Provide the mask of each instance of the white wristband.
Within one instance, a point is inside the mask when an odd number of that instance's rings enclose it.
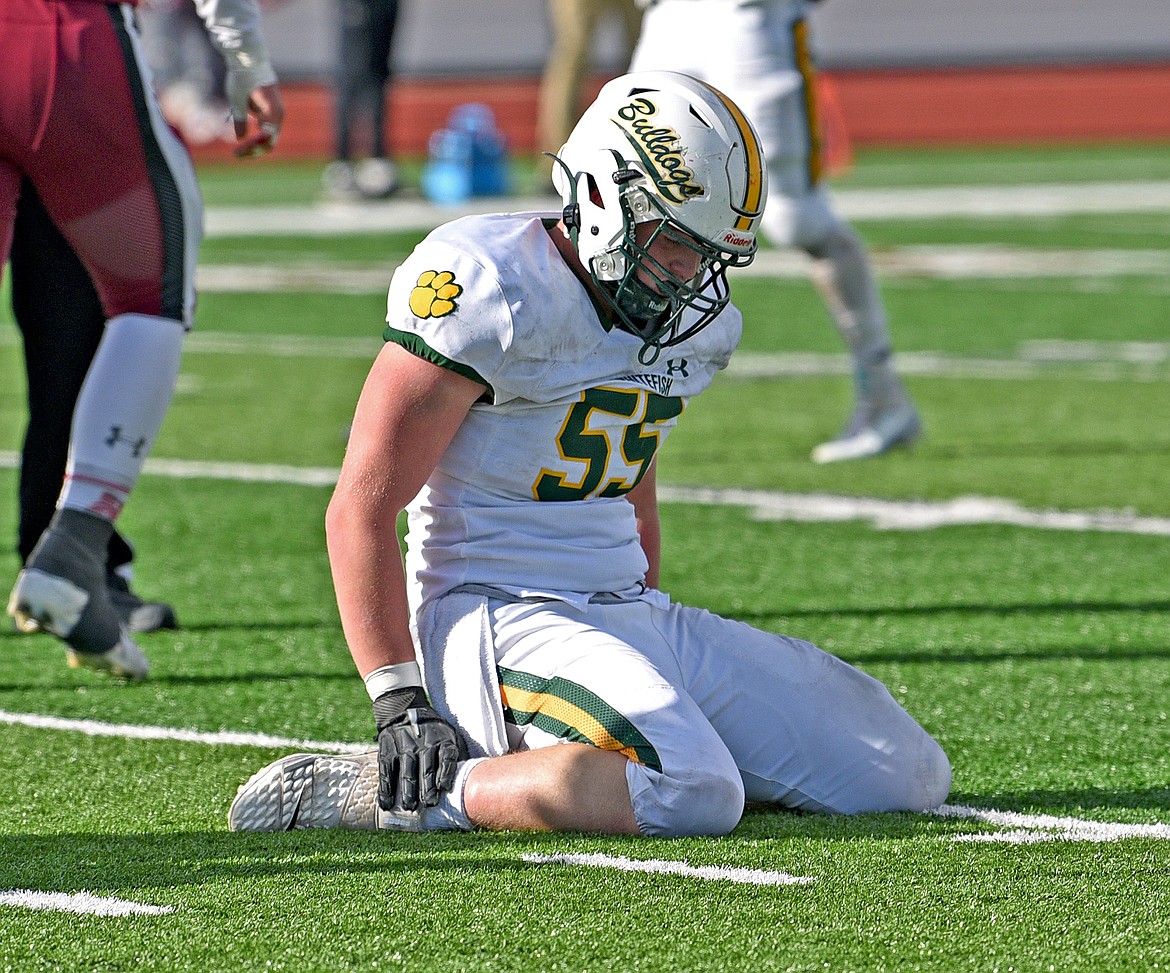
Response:
[[[416,660],[405,663],[386,665],[372,671],[364,677],[364,682],[371,700],[375,700],[386,692],[409,687],[422,687],[423,683],[420,669]]]

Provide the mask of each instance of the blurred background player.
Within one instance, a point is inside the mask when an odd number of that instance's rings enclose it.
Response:
[[[176,127],[189,145],[204,145],[219,141],[234,141],[235,136],[225,95],[226,65],[211,39],[193,0],[141,0],[136,11],[143,46],[152,74],[153,84],[165,117]]]
[[[141,679],[149,668],[111,597],[107,566],[114,523],[134,488],[173,394],[183,338],[193,319],[195,262],[202,231],[202,204],[190,156],[164,118],[149,84],[132,5],[72,0],[8,0],[0,9],[0,258],[8,259],[22,182],[31,182],[48,216],[87,271],[106,321],[73,408],[67,466],[51,522],[27,557],[7,606],[20,628],[41,627],[64,640],[70,663]],[[199,10],[228,67],[226,89],[241,157],[262,154],[274,147],[285,111],[263,42],[256,0],[198,0]],[[62,353],[73,368],[78,360],[72,350]],[[84,35],[85,46],[66,42]],[[249,131],[249,114],[258,126]]]
[[[583,87],[591,62],[591,47],[597,29],[606,18],[613,17],[619,19],[626,47],[622,67],[624,71],[639,36],[642,14],[636,0],[548,0],[547,8],[552,34],[552,43],[539,88],[537,131],[537,146],[540,151],[555,153],[564,143],[582,113],[585,92]],[[551,171],[551,163],[543,163],[546,177]]]
[[[822,159],[816,101],[816,75],[810,50],[807,0],[646,0],[647,9],[630,70],[673,69],[704,79],[736,101],[758,129],[768,165],[771,195],[761,224],[765,237],[775,245],[801,248],[813,259],[813,278],[852,358],[855,400],[853,412],[837,439],[816,446],[811,457],[819,463],[868,458],[917,441],[922,431],[921,419],[892,363],[892,346],[884,307],[867,251],[855,230],[837,214],[822,180]]]
[[[322,179],[326,195],[333,199],[386,198],[399,188],[399,175],[387,147],[386,91],[391,75],[392,45],[399,12],[399,0],[339,0],[338,17],[339,31],[337,59],[334,70],[334,160],[325,169]],[[369,156],[355,160],[356,145],[364,139],[368,143]]]

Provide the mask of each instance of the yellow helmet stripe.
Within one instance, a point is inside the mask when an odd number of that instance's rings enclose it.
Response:
[[[754,220],[760,216],[764,182],[764,162],[761,148],[753,127],[737,105],[721,92],[708,84],[707,87],[718,97],[734,120],[740,135],[744,149],[746,164],[746,181],[745,198],[737,211],[741,214],[734,227],[739,230],[750,230]]]

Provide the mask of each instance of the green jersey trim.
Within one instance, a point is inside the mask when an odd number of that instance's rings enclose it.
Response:
[[[393,342],[416,356],[471,380],[485,387],[485,392],[481,399],[490,402],[494,399],[490,383],[472,368],[450,359],[430,347],[419,335],[403,331],[387,326],[382,336],[387,343]]]

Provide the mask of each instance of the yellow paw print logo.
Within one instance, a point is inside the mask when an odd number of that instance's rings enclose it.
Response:
[[[420,275],[409,299],[409,306],[414,315],[420,318],[441,317],[449,314],[457,308],[456,299],[462,292],[462,287],[454,282],[454,275],[448,271],[439,272],[428,270]]]

